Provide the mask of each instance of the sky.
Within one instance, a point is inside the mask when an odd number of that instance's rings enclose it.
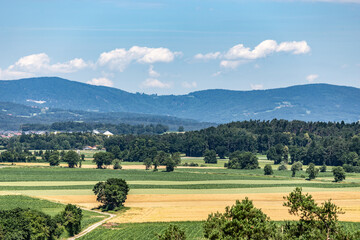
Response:
[[[11,80],[30,77],[55,76],[90,84],[114,87],[127,91],[154,94],[182,94],[205,89],[257,90],[312,83],[324,83],[360,87],[360,0],[168,0],[132,1],[98,0],[14,0],[8,1],[0,0],[0,80]]]

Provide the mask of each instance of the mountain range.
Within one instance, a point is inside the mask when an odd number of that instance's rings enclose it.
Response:
[[[110,116],[116,113],[127,113],[159,115],[195,120],[201,122],[221,123],[251,119],[270,120],[274,118],[280,119],[312,121],[339,121],[352,122],[360,120],[360,89],[352,87],[340,86],[325,84],[310,84],[265,90],[239,91],[215,89],[192,92],[185,95],[152,95],[127,92],[119,89],[101,86],[96,86],[55,77],[41,77],[7,81],[0,81],[0,102],[14,103],[29,106],[36,109],[42,109],[46,108],[71,111],[80,111],[84,114],[93,113],[103,114]]]

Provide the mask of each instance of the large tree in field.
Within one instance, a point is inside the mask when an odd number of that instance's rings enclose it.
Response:
[[[308,179],[311,180],[316,178],[319,172],[319,169],[317,168],[315,168],[315,164],[314,163],[310,163],[307,169],[306,168],[306,173],[308,173],[309,174]]]
[[[113,154],[109,152],[98,152],[93,155],[94,160],[92,161],[96,163],[98,169],[102,169],[105,166],[106,169],[106,166],[111,165],[113,160],[114,160],[114,154]]]
[[[63,212],[60,213],[60,217],[62,222],[62,224],[69,233],[72,236],[80,232],[81,230],[81,221],[83,216],[82,211],[83,210],[74,205],[70,204],[67,204]]]
[[[78,164],[80,160],[79,153],[78,155],[75,151],[71,150],[69,151],[67,151],[64,156],[63,160],[68,163],[69,168],[73,168],[78,165]]]
[[[256,169],[259,167],[258,160],[258,159],[255,154],[254,154],[250,152],[244,152],[236,151],[231,154],[230,155],[229,159],[228,168],[233,169]]]
[[[336,182],[340,182],[344,180],[345,180],[346,174],[343,168],[341,167],[334,167],[332,170],[334,177],[334,181]]]
[[[205,163],[216,164],[217,162],[216,154],[215,150],[205,150],[204,155],[204,159]]]
[[[127,198],[127,195],[129,191],[129,188],[125,180],[121,179],[114,178],[110,178],[105,182],[99,182],[94,186],[93,191],[94,193],[97,197],[97,201],[104,203],[102,207],[106,210],[110,210],[123,206],[123,204]]]

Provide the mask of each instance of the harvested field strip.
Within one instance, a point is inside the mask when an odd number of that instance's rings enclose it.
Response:
[[[191,195],[192,194],[235,194],[258,193],[288,193],[294,190],[294,187],[282,187],[270,188],[266,187],[264,188],[244,188],[222,189],[130,189],[129,194],[170,194],[174,195],[181,194]],[[77,196],[82,195],[93,195],[92,189],[59,189],[57,190],[32,190],[0,191],[0,195],[21,194],[31,196],[46,196],[73,195]],[[315,188],[303,187],[304,192],[328,192],[331,190],[331,192],[351,192],[356,191],[360,192],[360,188],[336,188],[330,189],[322,188]],[[331,198],[331,195],[328,196]]]

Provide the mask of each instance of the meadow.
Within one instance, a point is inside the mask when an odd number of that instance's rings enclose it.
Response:
[[[71,203],[89,209],[100,206],[92,192],[93,185],[100,181],[104,181],[110,178],[121,178],[126,180],[130,187],[130,191],[125,205],[129,209],[118,214],[106,224],[98,228],[80,239],[156,239],[156,234],[164,230],[170,222],[174,222],[184,229],[189,239],[202,239],[203,235],[201,224],[211,212],[224,211],[225,207],[233,204],[238,199],[242,199],[246,197],[254,201],[254,206],[260,208],[274,221],[295,220],[282,205],[284,201],[283,197],[297,187],[303,187],[304,192],[309,192],[317,201],[321,202],[332,198],[335,204],[343,208],[346,214],[340,216],[340,220],[360,222],[360,174],[348,173],[344,182],[338,183],[333,182],[333,175],[330,167],[327,172],[321,172],[315,180],[309,181],[304,178],[308,175],[303,171],[297,172],[296,177],[291,177],[291,171],[278,171],[276,165],[271,161],[266,160],[266,156],[258,155],[261,169],[249,170],[243,170],[225,169],[222,164],[228,160],[219,160],[218,164],[205,164],[203,158],[182,158],[182,164],[194,162],[205,167],[179,167],[173,172],[144,170],[140,163],[121,163],[125,168],[121,170],[105,169],[55,167],[43,166],[13,166],[3,165],[0,169],[0,195],[11,194],[21,194],[25,196],[2,196],[0,197],[0,205],[9,208],[16,207],[16,204],[33,205],[50,214],[55,214],[63,208],[62,204]],[[86,212],[86,217],[83,224],[88,225],[101,219],[92,216],[93,212]],[[263,170],[264,164],[273,164],[274,174],[270,176],[265,176]],[[86,165],[94,165],[91,160],[92,152],[88,152],[86,158]],[[359,223],[346,223],[346,227],[355,229],[359,227]],[[31,199],[27,196],[35,197],[34,203],[22,203]],[[135,165],[141,169],[126,169],[125,166],[131,167]],[[39,198],[50,200],[46,201],[39,200]],[[11,200],[11,197],[20,198]],[[9,200],[1,200],[5,197]]]

